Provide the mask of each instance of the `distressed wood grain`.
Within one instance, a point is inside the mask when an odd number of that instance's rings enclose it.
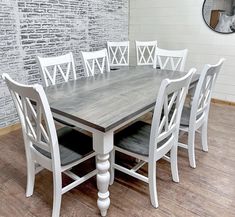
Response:
[[[45,89],[52,111],[87,125],[98,130],[105,132],[112,129],[135,116],[154,106],[160,85],[162,80],[166,78],[175,79],[182,77],[186,73],[184,72],[154,69],[148,66],[143,67],[123,67],[118,70],[112,71],[109,73],[100,74],[93,77],[83,78],[57,85],[45,88]],[[198,80],[199,75],[195,75],[192,80],[192,84]]]

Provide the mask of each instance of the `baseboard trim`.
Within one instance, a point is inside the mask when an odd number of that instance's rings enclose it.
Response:
[[[16,123],[16,124],[8,126],[9,127],[1,128],[0,131],[0,136],[4,135],[16,130],[20,129],[21,127],[20,123]]]
[[[224,105],[235,106],[235,102],[228,101],[217,99],[212,98],[212,100],[211,101],[216,104]]]

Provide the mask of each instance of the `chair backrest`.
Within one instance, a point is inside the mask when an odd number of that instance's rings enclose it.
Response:
[[[56,83],[67,82],[70,78],[76,80],[76,74],[74,61],[72,51],[67,54],[55,57],[37,57],[40,66],[42,78],[44,86],[55,85]]]
[[[82,57],[85,71],[87,77],[90,76],[94,76],[95,73],[98,72],[102,74],[104,73],[106,67],[106,71],[110,71],[109,61],[108,58],[107,49],[102,49],[102,50],[90,52],[81,52]]]
[[[212,92],[214,86],[219,72],[225,60],[224,58],[221,58],[217,64],[213,65],[206,64],[203,69],[200,76],[196,89],[194,94],[192,103],[191,108],[189,124],[191,126],[195,124],[195,122],[200,120],[204,118],[208,118],[208,115]]]
[[[107,42],[108,54],[109,59],[110,63],[110,66],[128,66],[129,64],[129,41],[124,41],[122,42]]]
[[[154,59],[155,49],[157,46],[157,41],[136,41],[136,49],[137,65],[153,65]]]
[[[168,50],[157,48],[155,49],[154,62],[153,67],[156,68],[157,68],[158,65],[160,68],[161,69],[167,69],[176,71],[184,71],[185,64],[187,56],[188,51],[187,49],[181,50]]]
[[[47,162],[51,162],[59,163],[56,165],[60,165],[59,149],[57,135],[55,126],[52,115],[47,98],[42,86],[38,84],[32,85],[23,85],[18,83],[11,79],[8,74],[4,73],[2,77],[5,81],[8,87],[11,94],[16,107],[21,124],[25,146],[26,154],[27,158],[31,156],[31,151],[34,150],[34,154],[42,158],[47,158],[43,155],[35,149],[35,146],[51,154],[51,159],[48,158]]]
[[[149,153],[150,159],[156,160],[162,157],[162,153],[164,155],[174,143],[174,142],[178,142],[178,136],[180,120],[181,115],[185,99],[191,79],[196,70],[197,69],[191,69],[186,75],[179,79],[173,80],[166,79],[162,81],[157,98],[153,116],[152,123],[150,138],[150,144]]]

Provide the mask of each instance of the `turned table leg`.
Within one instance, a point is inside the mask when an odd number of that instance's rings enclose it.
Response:
[[[97,177],[97,186],[99,191],[98,194],[98,198],[97,203],[99,210],[100,208],[101,216],[106,216],[110,203],[108,187],[109,187],[110,175],[109,170],[110,164],[108,158],[109,160],[109,154],[103,154],[105,155],[98,154],[97,157],[97,168],[98,172]]]
[[[101,216],[106,216],[108,208],[109,208],[110,204],[109,192],[108,190],[110,179],[110,175],[109,170],[110,166],[109,159],[109,154],[110,152],[113,148],[113,132],[104,133],[100,132],[98,133],[94,133],[93,136],[93,148],[96,152],[97,153],[96,160],[96,166],[98,171],[97,175],[97,179],[98,197],[97,204],[101,214]]]

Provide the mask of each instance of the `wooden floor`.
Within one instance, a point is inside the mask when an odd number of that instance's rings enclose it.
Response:
[[[108,217],[155,217],[159,216],[164,217],[172,216],[189,217],[197,216],[214,217],[235,217],[235,107],[231,107],[212,105],[211,108],[208,133],[209,137],[209,153],[201,152],[199,136],[196,140],[197,145],[196,154],[197,169],[191,169],[188,164],[187,154],[186,150],[179,149],[179,166],[180,184],[173,183],[171,179],[169,162],[162,160],[157,164],[157,184],[159,200],[159,209],[154,209],[151,205],[149,199],[148,185],[138,180],[117,172],[114,184],[110,187],[111,203],[108,213]],[[23,142],[21,132],[18,130],[0,137],[0,217],[24,217],[39,216],[46,217],[51,215],[52,201],[52,174],[48,171],[43,171],[37,175],[33,197],[25,198],[26,176],[26,166]],[[96,204],[97,194],[95,177],[67,193],[62,198],[61,216],[65,216],[70,217],[74,216],[87,217],[99,216],[99,212]],[[92,167],[93,162],[89,162],[82,168]],[[128,164],[134,164],[134,159],[128,159]],[[119,160],[124,160],[125,157],[119,155]],[[70,182],[68,178],[64,177],[64,182]],[[141,172],[146,173],[146,165]]]

